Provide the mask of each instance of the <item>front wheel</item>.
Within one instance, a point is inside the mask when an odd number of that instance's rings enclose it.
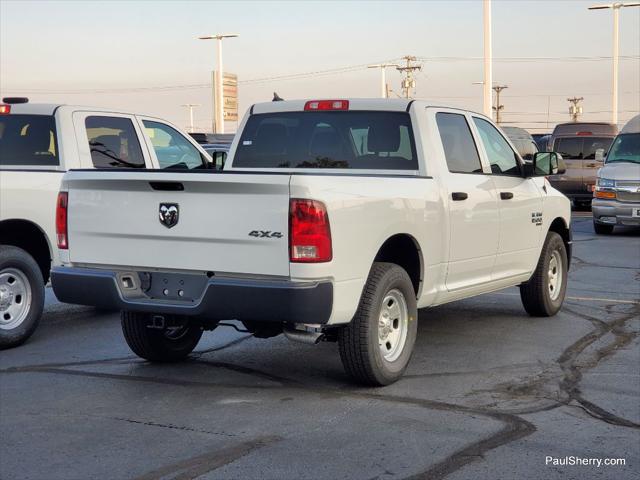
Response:
[[[41,270],[35,260],[25,251],[17,247],[2,245],[0,249],[0,350],[20,345],[30,337],[38,326],[44,308],[44,282]]]
[[[547,235],[536,269],[528,282],[520,284],[520,295],[525,310],[532,316],[546,317],[555,315],[560,309],[563,303],[566,291],[568,276],[568,265],[566,247],[560,235],[551,231]]]
[[[382,386],[395,382],[402,376],[410,360],[417,334],[417,309],[415,292],[407,272],[396,264],[378,262],[373,265],[363,292],[358,309],[351,323],[341,328],[338,335],[339,347],[341,359],[347,373],[357,382],[365,385]]]
[[[179,317],[171,318],[172,322],[163,328],[158,328],[152,324],[153,314],[130,312],[121,312],[121,319],[122,329],[126,341],[133,352],[140,357],[153,362],[174,362],[182,360],[188,356],[198,344],[203,332],[201,326],[189,321],[188,317]]]

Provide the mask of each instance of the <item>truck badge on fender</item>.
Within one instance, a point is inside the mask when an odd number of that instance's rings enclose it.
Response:
[[[178,223],[179,219],[179,205],[176,203],[160,203],[159,208],[159,220],[161,224],[168,228],[172,228]]]
[[[253,237],[260,238],[282,238],[283,234],[280,232],[263,231],[259,230],[254,230],[248,233],[248,235]]]
[[[543,222],[543,216],[542,212],[533,212],[531,215],[531,222],[535,224],[537,226],[541,226]]]

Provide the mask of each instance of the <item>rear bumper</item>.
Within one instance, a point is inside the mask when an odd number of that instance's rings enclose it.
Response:
[[[307,282],[221,277],[207,277],[203,275],[188,275],[158,272],[144,273],[145,279],[141,280],[137,273],[126,273],[126,279],[135,276],[133,288],[125,288],[123,282],[123,272],[86,268],[54,267],[51,272],[52,286],[56,296],[62,302],[130,311],[194,316],[214,320],[236,320],[317,324],[326,324],[331,316],[333,301],[333,287],[330,281]],[[177,297],[178,288],[184,288],[184,300]],[[166,289],[168,296],[160,297]],[[145,289],[144,282],[148,282],[149,287]]]
[[[640,203],[621,202],[616,200],[608,200],[594,199],[592,203],[592,208],[593,218],[596,223],[615,225],[623,225],[636,226],[640,225],[640,217],[632,217],[632,210],[640,208]]]

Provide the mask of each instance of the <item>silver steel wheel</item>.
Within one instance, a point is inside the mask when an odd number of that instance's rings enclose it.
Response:
[[[548,287],[550,299],[554,301],[559,297],[563,283],[562,259],[559,251],[557,250],[552,251],[549,263],[548,276]]]
[[[379,348],[386,361],[393,362],[402,354],[407,339],[409,314],[408,313],[407,303],[403,294],[398,289],[392,289],[386,295],[382,303],[378,325]]]
[[[20,325],[26,318],[31,308],[32,294],[31,286],[25,274],[19,270],[12,268],[8,268],[0,271],[0,329],[7,330],[13,329]]]

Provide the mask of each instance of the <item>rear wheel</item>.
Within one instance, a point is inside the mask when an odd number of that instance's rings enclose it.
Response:
[[[38,326],[44,305],[44,282],[41,271],[35,260],[26,252],[18,247],[1,245],[0,250],[0,350],[20,345],[30,337]]]
[[[153,314],[133,312],[121,312],[121,320],[124,337],[131,350],[140,357],[155,362],[174,362],[182,360],[188,356],[197,345],[202,335],[203,330],[199,325],[189,321],[188,317],[172,317],[170,326],[159,328],[152,325]]]
[[[530,315],[547,317],[555,315],[560,309],[563,303],[566,292],[568,273],[568,264],[565,244],[558,233],[550,231],[547,235],[536,269],[529,281],[520,285],[520,295],[524,308]]]
[[[366,385],[379,386],[387,385],[396,381],[402,376],[410,360],[417,334],[417,311],[415,291],[407,272],[397,265],[388,263],[374,263],[365,286],[357,312],[350,323],[339,330],[338,338],[341,358],[346,371],[356,382]]]
[[[593,223],[594,229],[596,234],[599,234],[608,235],[613,233],[614,227],[613,225],[601,224],[598,223],[594,221]]]

